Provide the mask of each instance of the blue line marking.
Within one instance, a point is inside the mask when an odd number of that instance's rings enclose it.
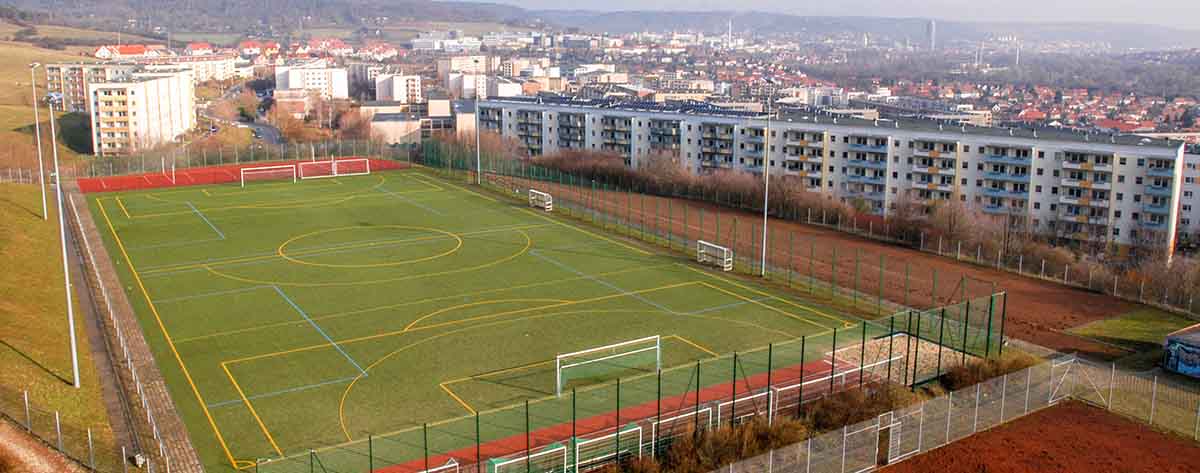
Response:
[[[323,337],[333,345],[335,349],[341,353],[364,377],[368,376],[366,371],[362,369],[360,365],[337,344],[333,339],[329,337],[321,327],[317,324],[289,297],[277,286],[271,286],[274,290],[323,336]]]
[[[648,304],[664,312],[677,315],[681,314],[658,303],[652,301],[639,294],[635,294],[608,282],[594,276],[589,275],[547,256],[543,255],[540,251],[535,249],[530,251],[530,254],[547,261],[567,271],[586,278],[631,297]]]
[[[441,216],[446,216],[443,212],[418,202],[400,194],[395,193],[381,187],[375,188],[379,191],[394,197],[400,200],[429,212]]]
[[[313,384],[306,385],[253,395],[246,397],[251,400],[281,395],[304,390],[312,389],[328,385],[352,381],[356,377],[346,377]],[[208,408],[213,408],[242,403],[241,398],[208,404]]]
[[[218,234],[221,240],[226,239],[226,236],[198,209],[189,201],[185,203],[208,225],[214,232]]]
[[[167,303],[200,298],[246,292],[273,286],[261,285],[249,287],[211,292],[195,294],[170,298],[158,299],[153,300],[154,303]]]

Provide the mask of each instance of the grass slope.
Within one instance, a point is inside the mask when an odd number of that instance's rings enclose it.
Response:
[[[34,185],[0,184],[0,238],[0,259],[9,269],[0,273],[0,340],[0,395],[9,396],[28,390],[31,401],[41,410],[60,411],[64,425],[92,429],[100,445],[111,445],[112,437],[80,312],[76,311],[76,325],[82,388],[76,389],[68,383],[71,372],[60,250],[54,201],[47,202],[51,218],[45,222],[40,216],[40,190]],[[4,399],[6,405],[19,399]]]
[[[1093,322],[1070,330],[1071,333],[1087,337],[1128,349],[1132,354],[1119,360],[1117,364],[1133,369],[1152,369],[1162,358],[1162,347],[1167,333],[1195,324],[1195,320],[1148,307],[1143,307],[1113,318]]]

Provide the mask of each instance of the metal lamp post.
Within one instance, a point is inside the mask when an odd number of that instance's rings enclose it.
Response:
[[[65,230],[65,223],[63,207],[63,201],[64,195],[58,163],[58,157],[56,135],[56,126],[52,106],[49,118],[51,135],[53,162],[53,174],[55,181],[55,187],[57,199],[57,207],[60,230],[60,237],[64,282],[72,364],[73,384],[75,388],[81,388],[78,361],[78,356],[73,308],[71,293],[71,287]]]
[[[760,272],[760,277],[766,277],[768,230],[769,196],[770,159],[771,125],[773,90],[767,95],[766,116],[766,127],[764,131],[764,157],[763,161],[764,191],[762,230]],[[775,81],[771,79],[765,79],[768,84],[775,84]]]

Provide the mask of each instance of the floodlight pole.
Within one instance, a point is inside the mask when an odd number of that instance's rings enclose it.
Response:
[[[63,208],[63,199],[64,195],[58,161],[55,119],[52,108],[49,118],[52,144],[53,166],[53,174],[55,181],[58,217],[60,228],[60,237],[67,313],[73,377],[73,384],[76,389],[81,387],[80,380],[75,325],[71,292],[71,287],[65,230],[65,224]]]
[[[474,118],[475,120],[475,139],[477,172],[476,175],[476,184],[481,186],[481,176],[482,172],[481,165],[481,134],[479,114],[480,112],[478,97],[475,102]]]
[[[35,132],[37,149],[39,182],[41,191],[42,215],[44,220],[48,220],[48,212],[47,208],[43,158],[40,130],[40,123],[38,97],[36,87],[35,70],[42,65],[39,63],[31,63],[30,67],[32,96],[33,102],[33,110],[35,118]]]
[[[760,270],[760,276],[766,277],[768,226],[769,193],[770,147],[771,105],[773,93],[768,93],[768,98],[766,108],[767,115],[766,120],[766,126],[764,132],[764,159],[763,157],[764,195],[762,231]],[[769,84],[774,82],[769,80]]]

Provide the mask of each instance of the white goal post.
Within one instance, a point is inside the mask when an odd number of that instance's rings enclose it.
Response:
[[[617,370],[633,368],[637,362],[636,358],[632,362],[628,360],[614,361],[622,358],[634,357],[646,359],[645,365],[653,364],[655,370],[661,370],[661,336],[656,335],[573,352],[557,355],[555,359],[556,369],[556,395],[561,396],[566,382],[573,376],[585,377],[590,373],[601,374],[614,368],[604,366],[618,363]],[[620,366],[620,362],[626,362],[630,366]],[[585,373],[582,375],[573,375],[581,371]],[[653,355],[653,362],[648,360]]]
[[[553,211],[553,198],[551,194],[531,189],[528,191],[529,199],[529,204],[531,207],[544,209],[545,211],[549,212]]]
[[[346,159],[319,161],[301,162],[297,163],[299,179],[312,179],[345,176],[353,176],[370,174],[370,160],[366,158],[351,158]]]
[[[248,179],[253,180],[259,179],[266,180],[281,180],[290,179],[293,183],[297,182],[297,174],[295,165],[275,165],[271,166],[247,167],[240,169],[240,181],[241,187],[245,187]]]
[[[728,248],[701,240],[697,240],[697,261],[701,264],[713,265],[719,267],[724,271],[728,272],[733,270],[734,262],[734,256],[733,251]]]

